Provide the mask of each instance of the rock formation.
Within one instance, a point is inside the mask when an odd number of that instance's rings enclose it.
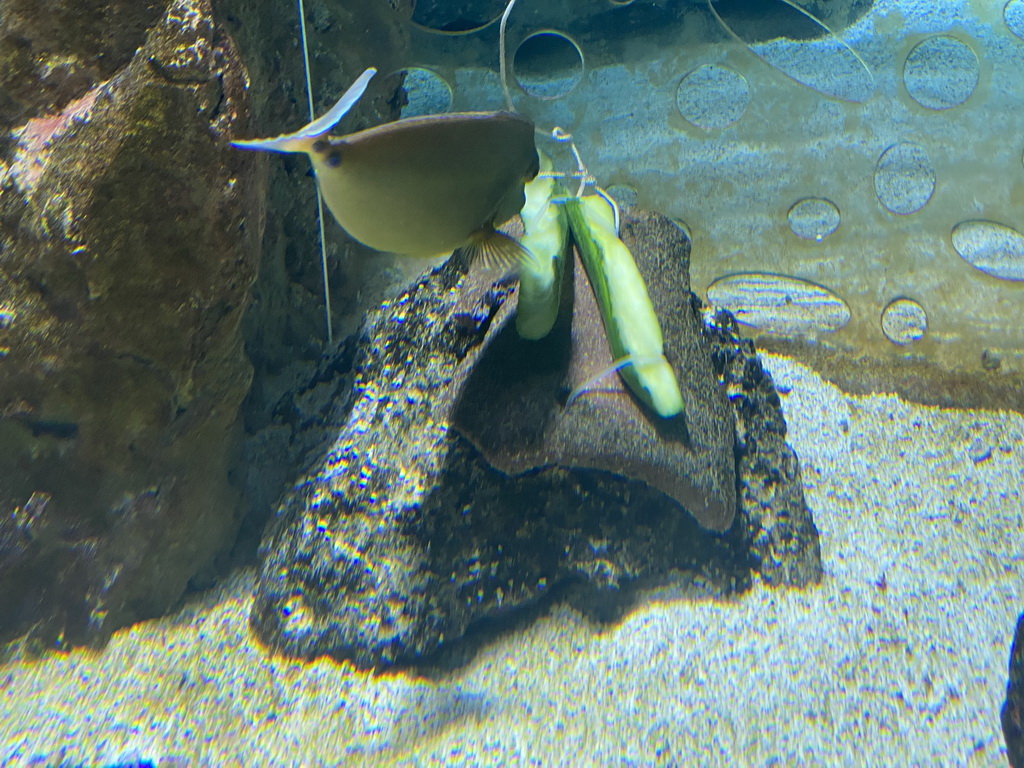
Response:
[[[230,38],[214,20],[209,0],[175,0],[161,9],[154,3],[88,3],[76,11],[70,3],[46,2],[52,16],[14,2],[0,47],[6,54],[65,61],[64,70],[4,70],[3,119],[18,121],[0,161],[0,637],[28,631],[45,643],[96,641],[127,622],[161,613],[176,603],[189,581],[233,542],[241,512],[240,495],[227,478],[237,444],[236,416],[252,376],[239,328],[258,263],[264,181],[256,158],[229,151],[229,131],[246,127],[249,110],[244,69]],[[118,31],[102,35],[93,27],[102,21]]]
[[[634,213],[624,220],[623,238],[636,257],[664,329],[666,355],[675,367],[686,404],[686,417],[665,421],[647,412],[612,376],[566,408],[565,395],[611,359],[585,274],[578,264],[566,286],[565,305],[557,328],[542,342],[523,342],[513,331],[515,284],[466,267],[458,257],[370,315],[360,336],[308,391],[312,412],[291,411],[289,423],[300,444],[313,447],[309,472],[284,501],[264,540],[253,624],[269,645],[295,655],[335,654],[367,667],[413,661],[460,637],[473,623],[534,602],[553,589],[581,579],[595,591],[664,579],[682,571],[729,589],[743,588],[755,568],[773,583],[802,585],[821,578],[817,533],[803,500],[796,458],[784,443],[785,430],[777,396],[749,346],[735,336],[725,320],[706,330],[687,283],[688,240],[672,223],[660,216]]]

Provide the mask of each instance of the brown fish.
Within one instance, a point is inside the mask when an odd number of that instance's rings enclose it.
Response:
[[[232,142],[235,147],[280,152],[304,152],[310,157],[325,202],[337,221],[353,238],[374,249],[412,257],[438,257],[464,246],[489,263],[510,264],[530,256],[519,243],[495,229],[520,212],[525,200],[524,184],[536,176],[539,166],[532,120],[512,112],[453,113],[409,118],[339,137],[326,135],[360,97],[375,70],[368,69],[329,112],[297,132],[272,139]]]

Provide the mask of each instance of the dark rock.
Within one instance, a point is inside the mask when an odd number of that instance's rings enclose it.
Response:
[[[728,591],[746,587],[756,561],[777,584],[814,582],[821,570],[816,533],[802,497],[795,457],[786,451],[777,396],[749,349],[725,327],[705,332],[688,286],[688,242],[674,225],[658,216],[629,216],[622,231],[644,273],[665,331],[667,356],[675,363],[688,412],[681,428],[650,415],[612,379],[564,409],[565,393],[608,360],[582,269],[576,268],[570,308],[547,341],[519,341],[511,321],[515,286],[466,269],[458,257],[370,315],[354,350],[351,391],[325,414],[321,404],[292,422],[305,421],[303,446],[316,445],[309,473],[286,497],[264,540],[252,623],[266,643],[289,654],[345,656],[366,667],[413,661],[462,636],[472,624],[528,604],[569,582],[582,582],[593,595],[633,583],[656,583],[683,571]],[[739,394],[731,410],[714,368],[716,363]],[[693,473],[684,485],[671,483],[669,467]],[[733,409],[743,409],[746,421],[735,442]],[[345,393],[346,378],[338,368],[330,386]],[[784,508],[776,516],[768,484]]]
[[[56,51],[75,43],[83,60],[98,54],[90,32],[101,19],[119,31],[108,39],[118,70],[79,68],[86,86],[71,100],[20,101],[22,111],[64,102],[63,112],[34,117],[15,132],[16,149],[0,169],[0,520],[0,638],[30,630],[43,643],[100,641],[120,625],[168,610],[179,599],[190,578],[233,542],[241,512],[240,496],[227,478],[238,444],[237,411],[249,387],[251,368],[243,353],[240,323],[258,263],[264,181],[256,158],[228,149],[228,131],[244,130],[249,109],[244,69],[226,32],[214,22],[209,0],[178,0],[164,4],[148,33],[136,28],[152,19],[152,3],[45,3],[61,12],[52,19],[21,17],[14,30],[32,28],[31,51]]]
[[[785,442],[786,427],[778,394],[770,375],[760,364],[753,341],[740,337],[737,322],[728,312],[719,311],[706,331],[711,343],[713,366],[727,389],[734,410],[737,445],[737,473],[739,480],[739,508],[756,569],[767,584],[803,587],[820,581],[822,572],[819,536],[805,500],[798,459],[792,448]]]
[[[1007,747],[1010,768],[1024,768],[1024,615],[1020,615],[1017,623],[1009,661],[1009,678],[1006,698],[1001,711],[1002,728]]]

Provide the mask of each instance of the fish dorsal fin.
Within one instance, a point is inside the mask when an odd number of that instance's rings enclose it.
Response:
[[[378,71],[372,67],[365,70],[330,110],[295,133],[279,136],[275,138],[238,141],[231,142],[233,146],[244,149],[283,152],[303,152],[308,150],[309,140],[317,138],[330,130],[340,121],[362,96],[370,80]]]
[[[469,258],[469,263],[481,262],[485,269],[507,269],[523,263],[528,263],[535,260],[533,254],[514,238],[488,227],[474,234],[469,242],[464,248]]]
[[[362,96],[370,80],[377,72],[376,68],[370,67],[363,72],[329,111],[300,130],[296,135],[309,138],[315,138],[327,132],[340,121]]]

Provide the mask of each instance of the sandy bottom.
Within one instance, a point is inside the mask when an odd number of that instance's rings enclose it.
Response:
[[[759,584],[734,600],[652,596],[616,626],[597,628],[568,607],[557,607],[526,630],[503,636],[483,648],[470,665],[437,681],[403,674],[375,677],[329,661],[303,664],[268,656],[246,631],[253,573],[245,572],[173,617],[121,631],[103,653],[77,652],[0,666],[0,761],[4,765],[151,762],[158,765],[770,765],[1006,765],[999,720],[1014,622],[1024,606],[1021,485],[1024,474],[1024,418],[1017,413],[952,411],[910,405],[892,396],[847,397],[797,362],[765,356],[782,391],[792,444],[801,457],[808,498],[822,537],[826,576],[822,585],[803,591],[774,591]]]

